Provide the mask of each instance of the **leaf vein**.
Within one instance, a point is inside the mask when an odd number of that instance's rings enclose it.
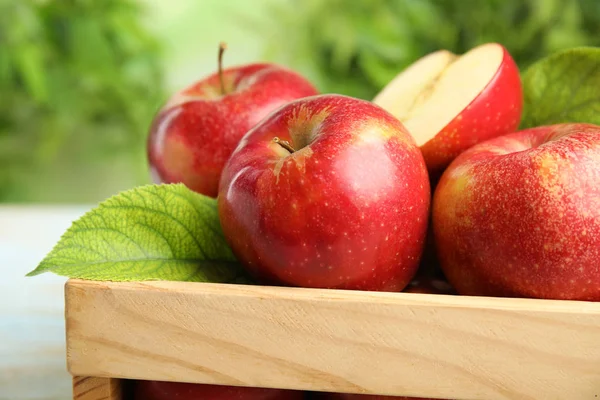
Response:
[[[111,209],[136,209],[154,213],[161,215],[168,219],[173,221],[183,228],[186,232],[194,241],[200,250],[204,253],[202,246],[198,239],[192,232],[189,227],[184,224],[183,222],[171,215],[163,211],[158,210],[135,205],[112,205],[107,207]]]
[[[92,232],[97,231],[106,231],[113,232],[119,234],[129,240],[133,244],[141,251],[144,256],[148,256],[148,254],[144,248],[137,242],[131,237],[125,233],[115,228],[109,227],[88,227],[86,228],[78,228],[72,231],[74,233]]]

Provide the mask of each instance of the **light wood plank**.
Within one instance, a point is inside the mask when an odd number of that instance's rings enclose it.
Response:
[[[122,391],[122,384],[121,380],[112,378],[84,377],[76,376],[73,379],[73,400],[123,400]]]
[[[487,400],[594,399],[600,394],[600,303],[486,298],[399,293],[382,293],[172,282],[130,283],[73,281],[67,282],[66,295],[68,366],[72,374],[298,389],[462,399],[483,399]]]

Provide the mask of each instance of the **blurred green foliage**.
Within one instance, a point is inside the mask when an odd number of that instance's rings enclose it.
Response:
[[[271,7],[270,30],[264,30],[266,37],[285,39],[269,41],[267,57],[289,65],[311,78],[323,92],[335,92],[370,99],[401,70],[425,54],[443,48],[461,54],[480,43],[499,42],[506,46],[523,70],[533,62],[557,50],[582,45],[600,45],[600,1],[596,0],[383,0],[361,1],[333,0],[289,0]]]
[[[505,45],[523,70],[533,62],[560,49],[578,46],[600,46],[600,0],[266,0],[245,2],[241,0],[182,1],[166,4],[159,0],[0,0],[0,202],[95,202],[109,195],[149,181],[145,156],[145,139],[151,119],[166,97],[163,73],[178,86],[198,78],[197,65],[203,60],[213,66],[216,44],[236,31],[231,49],[238,45],[241,62],[253,62],[262,57],[253,54],[267,48],[263,58],[290,66],[308,77],[324,92],[333,92],[370,99],[401,70],[425,54],[443,48],[460,54],[481,43],[495,41]],[[165,60],[159,40],[170,47]],[[149,19],[143,7],[153,8],[155,13]],[[162,33],[158,39],[146,26]],[[239,33],[251,24],[247,37]]]
[[[162,77],[158,61],[158,44],[140,23],[142,12],[136,2],[127,0],[62,0],[58,1],[0,0],[0,201],[93,201],[108,188],[114,191],[145,180],[145,162],[140,160],[148,126],[162,96]]]

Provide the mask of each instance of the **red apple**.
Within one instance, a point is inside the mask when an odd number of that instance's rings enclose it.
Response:
[[[588,124],[559,124],[520,131],[476,145],[459,156],[444,173],[435,192],[433,204],[433,223],[435,240],[441,265],[447,278],[460,294],[600,301],[600,127]]]
[[[243,135],[260,120],[275,109],[291,100],[317,94],[317,90],[304,78],[291,70],[272,64],[258,63],[221,70],[221,50],[219,60],[219,72],[211,75],[193,84],[172,96],[157,114],[151,126],[147,144],[147,152],[153,178],[156,183],[183,183],[192,190],[213,197],[217,195],[220,176],[223,166]]]
[[[259,124],[246,135],[225,166],[220,186],[219,211],[224,234],[239,260],[262,282],[307,287],[399,291],[405,287],[416,272],[423,247],[430,201],[430,190],[425,163],[418,148],[401,123],[383,109],[366,101],[339,95],[321,95],[295,101],[281,108]]]
[[[497,136],[513,132],[519,126],[522,109],[522,87],[518,68],[508,51],[501,44],[489,43],[477,47],[460,56],[444,50],[438,51],[428,55],[411,65],[397,76],[372,100],[401,120],[420,146],[432,178],[436,179],[452,160],[463,151],[477,143]]]
[[[134,389],[134,400],[302,400],[304,397],[304,392],[300,391],[246,387],[211,385],[155,381],[136,381]]]

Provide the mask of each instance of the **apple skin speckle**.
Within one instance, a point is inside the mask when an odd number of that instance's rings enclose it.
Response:
[[[295,101],[280,109],[249,132],[226,164],[220,186],[219,213],[225,237],[239,260],[262,283],[294,286],[366,290],[400,291],[408,284],[417,270],[424,244],[430,204],[430,187],[425,163],[418,147],[401,122],[379,107],[369,102],[340,95],[321,95]],[[301,142],[306,138],[298,122],[299,115],[306,119],[306,125],[311,131],[311,142],[282,158],[273,147],[273,136],[294,143]],[[279,176],[274,173],[274,166],[281,164]],[[316,125],[312,119],[313,114],[320,116]],[[290,120],[294,121],[294,129],[290,131]],[[322,109],[327,109],[327,116],[323,118]]]
[[[522,85],[518,68],[515,62],[506,49],[504,49],[504,56],[500,67],[490,82],[478,96],[467,106],[465,110],[444,127],[436,136],[421,146],[422,152],[429,170],[432,180],[437,180],[443,171],[456,156],[476,144],[498,136],[514,132],[518,127],[521,119],[522,109]]]
[[[460,155],[443,174],[435,191],[432,209],[434,236],[442,269],[449,281],[460,294],[600,301],[600,127],[587,124],[561,124],[530,129],[493,139],[475,146]]]

